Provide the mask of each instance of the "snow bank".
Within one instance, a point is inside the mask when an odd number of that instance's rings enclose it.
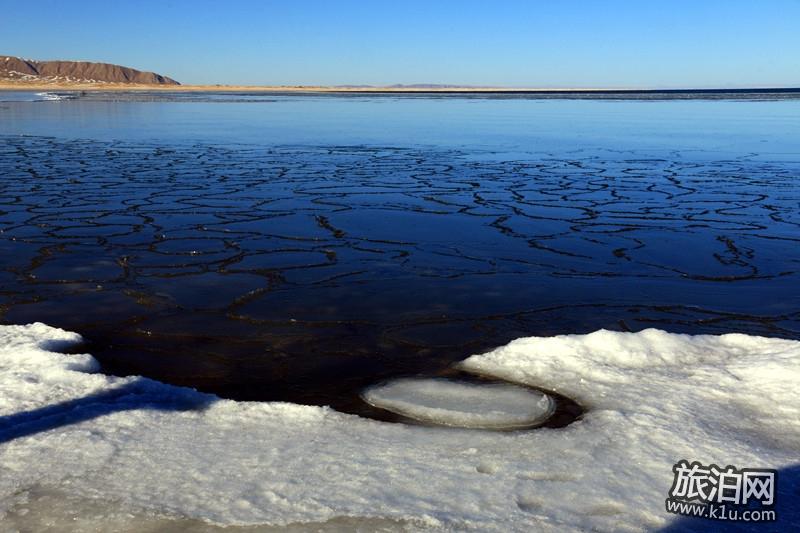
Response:
[[[480,384],[466,383],[443,379],[428,379],[407,378],[396,380],[369,388],[362,396],[371,405],[423,422],[447,426],[488,429],[509,429],[533,426],[545,421],[555,410],[555,401],[544,393],[515,385],[499,383],[495,384]]]
[[[321,408],[279,403],[237,403],[139,378],[118,378],[100,375],[91,356],[53,353],[80,339],[77,335],[37,324],[0,327],[0,511],[14,527],[32,529],[54,494],[68,495],[76,516],[91,516],[98,530],[126,515],[129,520],[171,520],[222,525],[317,523],[396,529],[443,528],[505,531],[568,530],[633,531],[667,526],[676,518],[664,512],[664,500],[672,481],[671,466],[681,458],[744,467],[786,468],[800,460],[800,342],[738,335],[690,337],[649,330],[634,334],[600,331],[592,334],[523,339],[463,362],[466,369],[558,391],[588,407],[585,417],[565,428],[504,433],[380,423]],[[799,527],[797,512],[780,508],[782,503],[797,503],[797,493],[778,493],[779,524],[784,530]]]

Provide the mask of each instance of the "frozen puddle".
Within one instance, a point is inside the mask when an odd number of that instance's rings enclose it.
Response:
[[[759,469],[778,469],[775,524],[756,524],[766,531],[800,531],[800,342],[738,334],[689,336],[651,329],[635,333],[599,331],[590,334],[524,338],[462,362],[461,370],[552,391],[558,409],[564,396],[587,408],[577,420],[561,428],[502,432],[378,422],[320,407],[277,402],[236,402],[134,376],[121,378],[98,373],[99,365],[90,354],[58,353],[81,341],[80,335],[39,324],[0,327],[0,530],[40,531],[50,523],[53,531],[212,531],[233,526],[256,532],[282,526],[303,530],[429,530],[499,532],[648,531],[668,527],[667,531],[706,530],[717,523],[692,523],[665,511],[665,500],[674,480],[673,465],[682,460]],[[372,391],[384,400],[413,399],[414,408],[441,409],[461,420],[499,410],[489,420],[506,422],[540,402],[541,396],[518,402],[534,392],[509,389],[509,401],[486,401],[485,389],[434,381],[431,390],[414,381]]]
[[[511,384],[497,383],[480,384],[430,378],[405,378],[368,388],[362,396],[369,404],[421,422],[432,424],[467,428],[490,429],[511,429],[537,426],[547,420],[555,410],[555,401],[546,394],[535,390]]]

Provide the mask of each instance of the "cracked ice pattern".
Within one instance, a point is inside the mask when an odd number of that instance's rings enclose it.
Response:
[[[364,409],[353,392],[366,385],[398,374],[443,372],[450,362],[521,336],[652,327],[695,333],[741,332],[795,338],[800,334],[798,162],[746,158],[719,160],[706,153],[639,154],[607,151],[517,154],[514,158],[444,149],[347,146],[262,146],[73,141],[34,137],[0,137],[0,319],[8,323],[41,321],[80,332],[96,344],[91,349],[109,372],[136,373],[241,399],[276,399],[327,404],[349,411]]]

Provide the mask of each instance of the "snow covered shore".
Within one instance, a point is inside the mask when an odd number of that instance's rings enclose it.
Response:
[[[22,529],[42,521],[42,514],[82,516],[81,527],[125,529],[165,520],[212,525],[360,524],[367,529],[465,529],[507,531],[564,530],[638,531],[670,526],[678,517],[665,513],[664,502],[673,480],[672,465],[681,459],[742,467],[779,469],[778,522],[783,529],[799,528],[797,467],[800,460],[800,342],[743,335],[685,336],[650,330],[637,333],[596,332],[592,334],[523,339],[461,363],[468,370],[557,391],[585,405],[588,413],[569,427],[505,433],[382,423],[322,408],[281,403],[247,403],[230,401],[141,378],[120,378],[102,375],[92,356],[56,353],[80,341],[79,335],[39,324],[0,327],[0,515],[7,525]]]

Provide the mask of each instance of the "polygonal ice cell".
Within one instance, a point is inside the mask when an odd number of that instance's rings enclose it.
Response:
[[[491,429],[510,429],[534,426],[547,420],[555,411],[555,400],[545,393],[520,386],[504,383],[473,383],[433,378],[403,378],[368,388],[361,394],[365,401],[374,406],[422,422],[441,425],[468,428]]]

